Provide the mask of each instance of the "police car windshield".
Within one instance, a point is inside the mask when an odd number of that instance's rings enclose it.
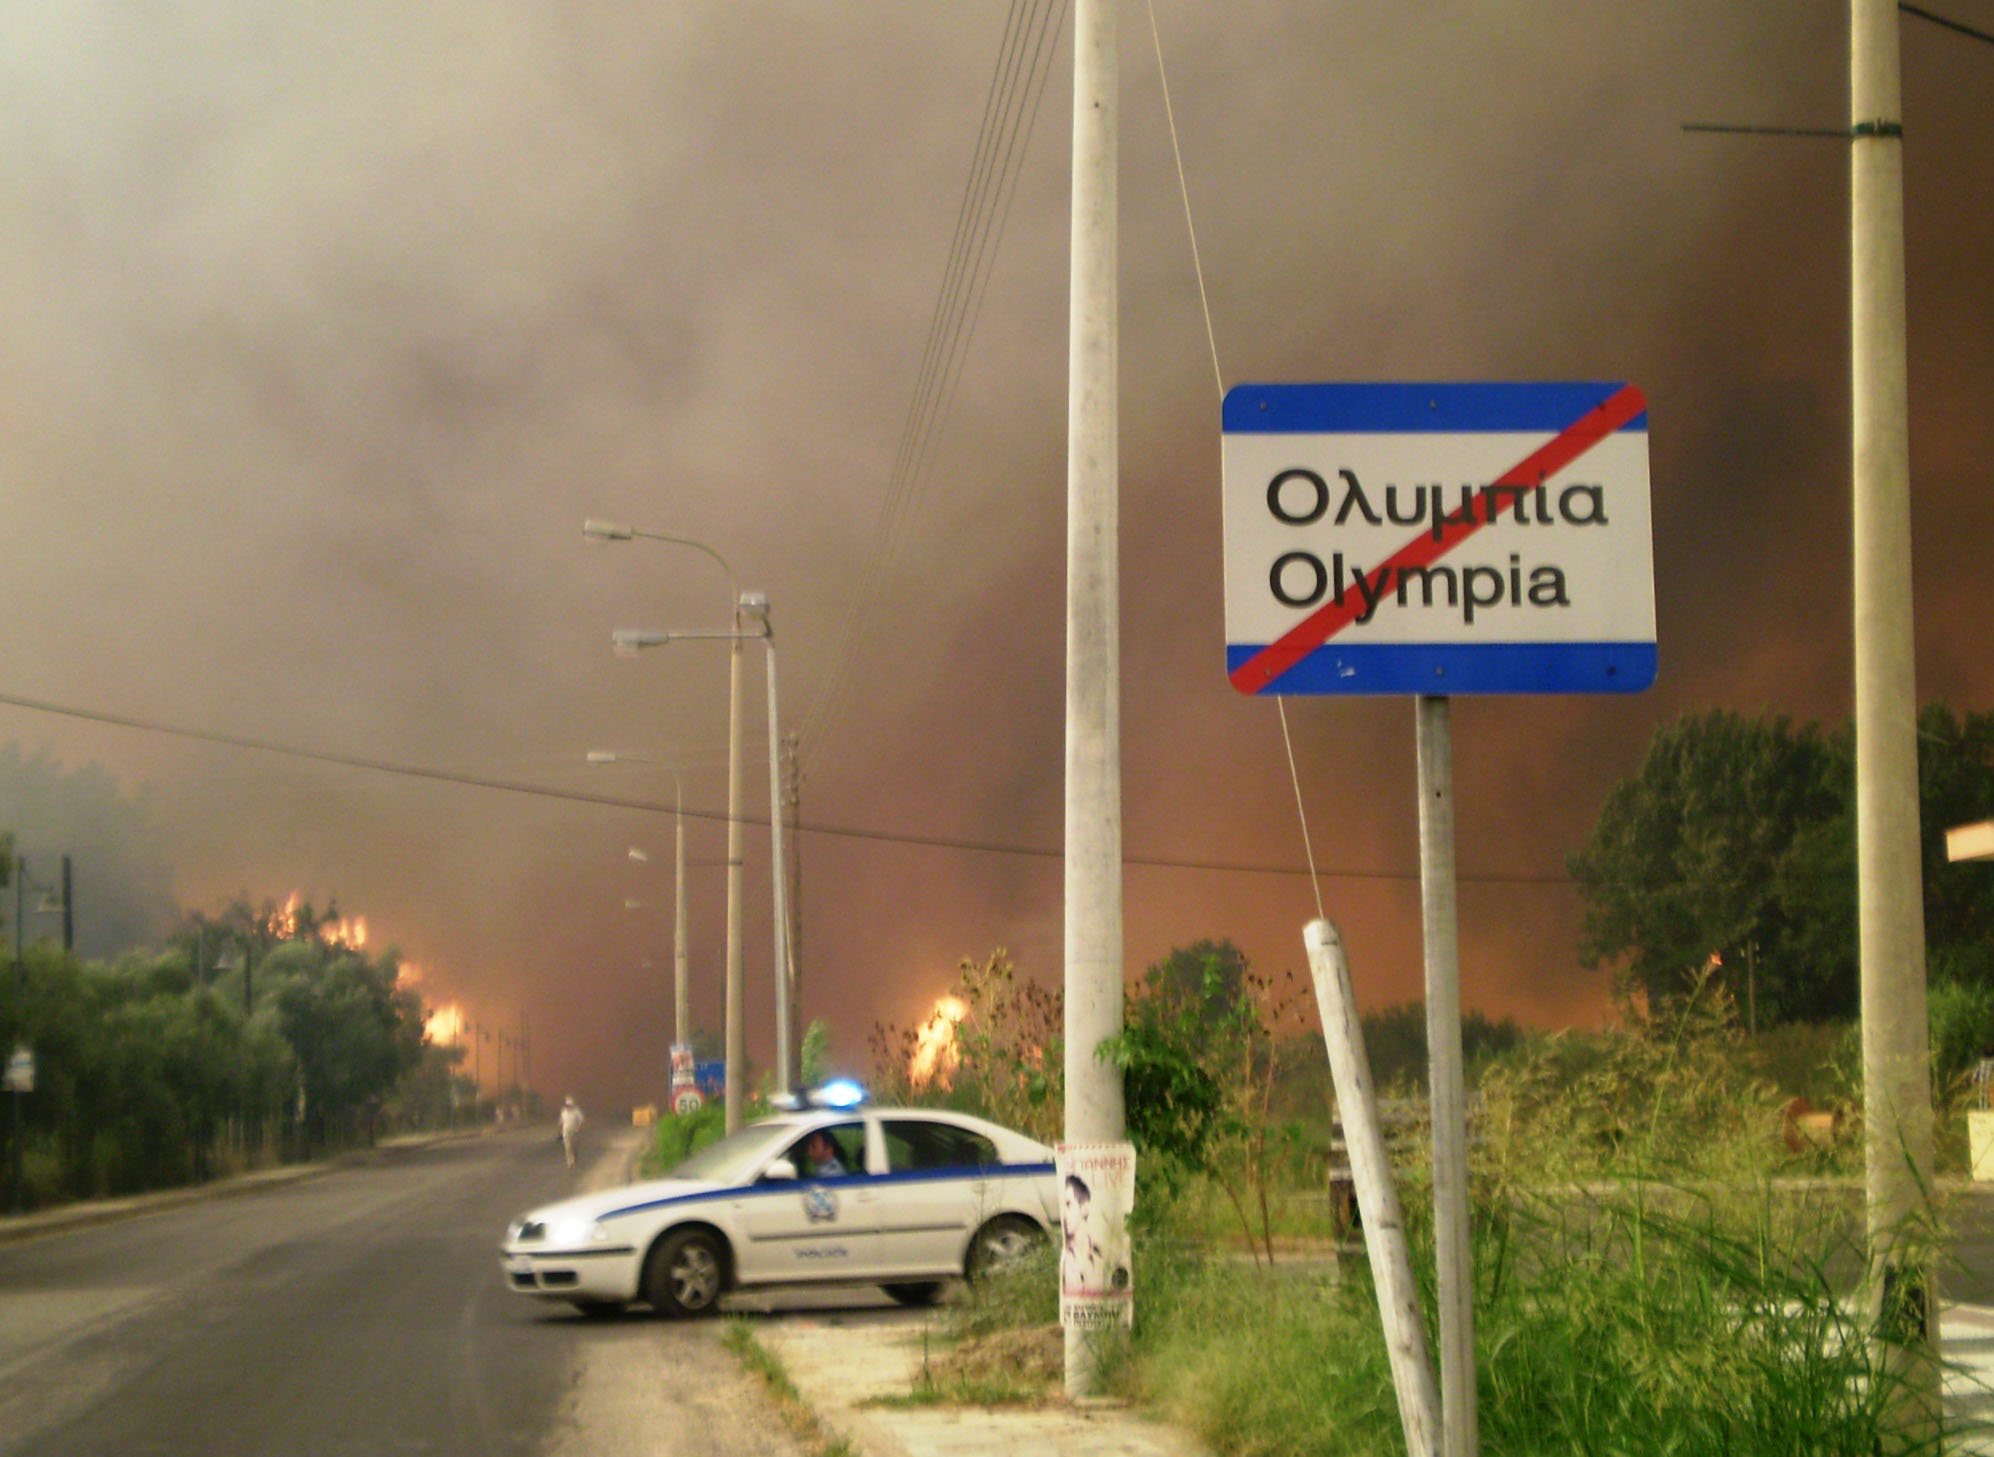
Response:
[[[725,1183],[743,1179],[756,1163],[797,1133],[799,1125],[795,1120],[779,1119],[754,1124],[695,1152],[666,1176],[671,1178],[704,1180]]]

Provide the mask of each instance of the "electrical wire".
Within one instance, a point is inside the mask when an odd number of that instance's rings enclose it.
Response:
[[[1223,401],[1224,383],[1200,251],[1198,247],[1187,178],[1170,91],[1154,0],[1148,0],[1147,9],[1179,185],[1204,325],[1219,399]],[[1302,843],[1318,918],[1327,920],[1320,881],[1315,862],[1304,800],[1290,732],[1284,697],[1276,696],[1279,721],[1295,800]]]
[[[1994,44],[1994,34],[1981,31],[1965,24],[1900,0],[1897,7],[1900,11],[1983,43]]]
[[[677,806],[663,801],[593,793],[291,745],[272,740],[167,724],[134,716],[58,704],[0,692],[0,706],[354,770],[604,808],[668,815],[682,813],[686,819],[722,824],[729,822],[726,811]],[[1060,848],[798,821],[795,832],[843,840],[1049,860],[1064,858]],[[1417,871],[1359,868],[1327,869],[1157,856],[1124,856],[1123,863],[1132,868],[1263,875],[1296,875],[1358,881],[1416,881]],[[1465,874],[1459,877],[1466,884],[1570,886],[1577,883],[1569,876],[1530,874]],[[746,826],[767,827],[767,817],[745,814],[738,818]]]
[[[960,379],[1045,90],[1054,44],[1064,22],[1068,0],[1013,0],[987,96],[984,114],[908,412],[871,547],[830,657],[830,666],[800,721],[802,751],[814,757],[830,738],[857,683],[856,665],[874,632],[887,581],[925,493]]]

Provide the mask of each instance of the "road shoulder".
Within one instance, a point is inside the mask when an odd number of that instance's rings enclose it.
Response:
[[[795,1315],[758,1323],[754,1335],[782,1364],[796,1388],[827,1428],[842,1434],[865,1457],[996,1457],[1010,1453],[1085,1454],[1089,1457],[1207,1457],[1210,1451],[1185,1431],[1155,1421],[1118,1402],[1071,1404],[1059,1398],[1040,1406],[879,1405],[880,1400],[907,1397],[918,1388],[926,1360],[945,1338],[932,1315],[893,1321]]]

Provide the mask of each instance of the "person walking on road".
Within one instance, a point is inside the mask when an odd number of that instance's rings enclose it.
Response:
[[[567,1096],[561,1110],[558,1123],[560,1139],[563,1145],[566,1165],[571,1168],[575,1165],[575,1141],[585,1117],[572,1096]]]

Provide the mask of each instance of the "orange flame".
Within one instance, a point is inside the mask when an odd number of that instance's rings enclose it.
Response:
[[[365,917],[346,918],[342,917],[319,923],[316,936],[328,947],[357,951],[365,947],[368,937]],[[294,940],[300,932],[298,911],[302,902],[301,893],[293,891],[282,906],[272,911],[266,923],[267,933],[278,940]]]
[[[318,927],[318,936],[325,945],[357,952],[364,947],[368,938],[365,917],[341,918],[323,923]]]
[[[433,1010],[425,1024],[425,1034],[432,1044],[453,1044],[464,1031],[466,1022],[461,1009],[453,1003]]]
[[[908,1077],[911,1087],[922,1088],[938,1082],[944,1088],[948,1087],[960,1060],[954,1034],[955,1029],[967,1015],[968,1007],[957,997],[946,995],[939,999],[932,1014],[917,1032],[917,1042],[909,1063]]]

